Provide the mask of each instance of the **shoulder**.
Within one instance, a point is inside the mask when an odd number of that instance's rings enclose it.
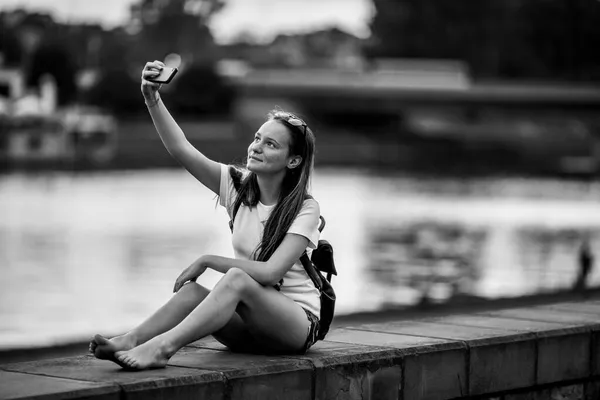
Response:
[[[319,204],[316,200],[309,198],[304,201],[301,209],[287,232],[301,235],[307,238],[309,241],[308,247],[312,249],[316,249],[319,239],[319,231],[318,229],[319,225],[320,209]]]
[[[300,212],[307,212],[311,214],[316,214],[318,218],[320,214],[320,208],[319,204],[314,198],[310,197],[311,198],[308,198],[304,201]]]
[[[319,204],[316,200],[312,198],[307,198],[303,203],[301,208],[296,216],[295,221],[305,221],[309,222],[310,221],[314,222],[319,220],[320,214],[320,208]]]

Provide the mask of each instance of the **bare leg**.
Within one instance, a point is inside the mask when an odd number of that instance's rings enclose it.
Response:
[[[182,287],[169,301],[141,324],[129,332],[119,336],[109,339],[99,335],[95,335],[90,344],[89,349],[97,358],[102,359],[114,360],[115,351],[128,350],[172,328],[178,324],[207,297],[210,291],[202,286],[191,282]]]
[[[129,351],[120,351],[115,354],[119,365],[132,369],[160,368],[166,366],[168,359],[186,344],[220,330],[230,321],[236,310],[253,335],[268,340],[273,349],[293,351],[298,350],[304,345],[309,324],[303,309],[297,304],[271,287],[262,286],[242,270],[234,268],[226,274],[207,297],[179,324],[170,330]]]

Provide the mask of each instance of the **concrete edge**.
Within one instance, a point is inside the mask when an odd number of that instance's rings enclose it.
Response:
[[[92,381],[14,369],[16,365],[21,365],[29,363],[19,363],[0,365],[2,371],[52,379],[56,382],[67,380],[74,382],[94,383],[108,395],[119,392],[121,397],[124,392],[140,394],[147,391],[159,391],[170,388],[187,388],[191,390],[197,385],[222,385],[223,397],[229,393],[232,379],[242,379],[248,376],[272,376],[274,380],[278,374],[299,371],[296,367],[301,366],[303,372],[310,370],[314,398],[314,389],[317,384],[317,372],[334,370],[347,371],[375,371],[382,368],[399,366],[401,372],[399,385],[404,384],[405,362],[408,357],[418,360],[419,355],[442,353],[448,351],[464,351],[466,358],[466,393],[473,394],[471,388],[472,351],[477,348],[487,347],[491,350],[498,346],[531,342],[535,348],[535,378],[534,385],[546,384],[577,379],[589,379],[600,375],[600,367],[596,366],[600,356],[591,354],[600,347],[600,323],[592,322],[563,322],[561,327],[528,332],[515,330],[509,330],[503,335],[496,334],[464,340],[447,339],[443,342],[399,346],[363,344],[324,339],[330,343],[339,343],[341,347],[332,349],[319,354],[310,352],[304,355],[277,355],[272,357],[296,361],[286,368],[284,363],[245,375],[245,368],[226,370],[221,369],[192,367],[177,365],[177,368],[197,371],[198,375],[165,376],[164,378],[141,379],[133,382]],[[587,346],[586,360],[581,359],[581,352],[573,355],[571,361],[587,365],[585,373],[578,376],[569,375],[564,366],[548,371],[549,378],[540,379],[540,343],[549,343],[568,356],[569,350],[562,342],[569,343],[577,340],[581,348]],[[219,353],[223,348],[214,348],[213,343],[194,343],[185,347],[191,350],[203,348]],[[507,315],[489,314],[478,314],[484,316],[517,319],[524,319]],[[520,389],[527,386],[509,386],[501,386],[502,391]],[[49,360],[64,363],[79,356],[63,359]],[[76,395],[80,389],[64,392]],[[420,338],[431,338],[424,333],[423,336],[411,335]],[[490,372],[488,379],[495,379]],[[489,392],[478,392],[475,394],[484,394]]]

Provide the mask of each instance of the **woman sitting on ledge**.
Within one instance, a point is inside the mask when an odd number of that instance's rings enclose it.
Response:
[[[314,344],[319,327],[320,295],[299,260],[306,248],[315,249],[318,242],[319,204],[307,193],[314,158],[315,140],[313,133],[302,120],[290,113],[279,110],[270,113],[266,122],[258,129],[248,148],[246,169],[239,169],[210,160],[191,145],[160,99],[159,93],[160,85],[146,80],[158,74],[165,64],[155,61],[147,63],[142,73],[142,92],[155,126],[168,152],[204,185],[218,195],[220,204],[225,207],[233,222],[233,243],[235,258],[207,255],[201,256],[180,274],[174,285],[174,296],[148,319],[129,332],[110,339],[96,334],[88,349],[98,358],[110,360],[124,368],[136,370],[165,367],[169,359],[182,347],[210,334],[232,351],[262,353],[304,353]],[[212,291],[196,283],[196,279],[208,268],[225,273]]]

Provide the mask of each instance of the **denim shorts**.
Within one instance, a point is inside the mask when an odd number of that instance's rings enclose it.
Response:
[[[310,324],[305,344],[299,352],[300,354],[304,354],[311,347],[317,342],[317,335],[320,327],[319,318],[311,312],[306,309],[304,309],[308,320]]]

